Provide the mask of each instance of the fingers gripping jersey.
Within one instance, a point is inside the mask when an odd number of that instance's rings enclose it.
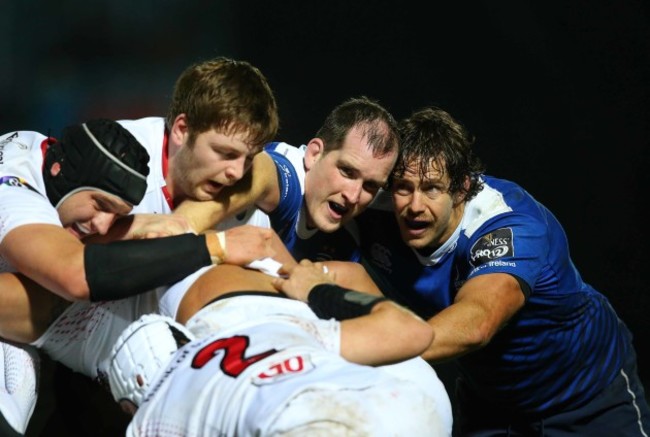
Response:
[[[448,435],[438,412],[435,399],[417,385],[394,377],[379,369],[349,363],[332,350],[338,348],[338,322],[319,320],[303,303],[274,296],[249,295],[221,299],[209,305],[194,316],[186,325],[199,339],[178,350],[167,367],[151,385],[126,434],[137,436],[271,435],[314,435],[318,430],[347,435]]]

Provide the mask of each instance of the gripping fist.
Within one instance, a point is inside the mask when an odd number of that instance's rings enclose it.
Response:
[[[306,302],[310,291],[314,286],[324,283],[334,283],[335,277],[334,273],[329,273],[327,267],[320,262],[314,262],[304,259],[300,263],[285,271],[287,274],[287,278],[276,278],[273,282],[274,287],[288,296],[292,298]]]

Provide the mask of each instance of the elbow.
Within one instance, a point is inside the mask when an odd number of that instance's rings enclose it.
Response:
[[[486,346],[491,340],[495,333],[495,332],[491,327],[486,324],[484,324],[476,327],[468,333],[466,340],[466,345],[469,350],[474,350],[482,348]]]
[[[64,299],[70,302],[83,301],[90,301],[90,293],[89,286],[83,275],[76,275],[77,279],[68,279],[63,283],[59,289],[60,290],[57,294]],[[83,276],[80,279],[79,276]]]
[[[84,287],[68,288],[65,293],[62,297],[66,300],[70,302],[85,301],[90,301],[90,292],[87,286]]]
[[[465,332],[458,346],[458,355],[464,355],[475,351],[481,349],[489,344],[494,334],[492,330],[485,326],[478,326],[473,329]]]
[[[438,363],[462,356],[480,349],[489,344],[494,334],[494,332],[488,328],[481,329],[480,327],[476,327],[472,330],[465,330],[459,335],[454,335],[452,340],[447,339],[446,335],[444,339],[437,337],[421,355],[424,360],[431,363]]]
[[[70,302],[86,301],[90,301],[90,294],[88,290],[84,291],[80,290],[76,290],[71,292],[70,292],[68,296],[64,298]]]
[[[433,343],[435,335],[432,327],[428,323],[424,322],[416,328],[411,331],[409,336],[411,344],[412,344],[415,350],[413,352],[414,356],[420,355],[426,352]]]
[[[398,323],[399,329],[402,333],[402,337],[401,342],[404,348],[409,350],[404,352],[410,357],[419,356],[427,351],[431,347],[435,336],[433,327],[423,320],[416,317],[410,317],[407,319],[403,319]]]

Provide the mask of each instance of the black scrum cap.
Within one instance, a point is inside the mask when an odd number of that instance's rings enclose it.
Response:
[[[149,156],[146,150],[135,138],[132,134],[115,121],[104,119],[95,119],[79,125],[69,126],[63,130],[62,139],[49,145],[45,157],[43,172],[48,198],[56,208],[69,196],[79,191],[90,189],[99,189],[119,197],[134,205],[139,204],[145,193],[147,185],[146,178],[149,173]],[[50,169],[55,162],[60,162],[61,171],[55,176],[51,176]]]

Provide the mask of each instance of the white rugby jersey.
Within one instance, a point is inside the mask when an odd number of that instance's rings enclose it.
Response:
[[[318,319],[306,304],[274,294],[239,294],[215,300],[188,320],[187,327],[200,338],[180,349],[152,382],[127,431],[128,436],[272,435],[290,431],[312,436],[317,430],[335,432],[339,435],[426,436],[449,436],[435,397],[417,384],[393,376],[377,368],[350,363],[339,356],[340,322]]]
[[[134,120],[118,120],[118,123],[128,130],[145,148],[150,156],[149,165],[150,170],[147,180],[147,190],[144,197],[140,203],[134,207],[132,213],[172,213],[173,204],[166,191],[165,177],[167,173],[167,136],[164,117],[148,117]]]
[[[44,334],[31,344],[47,353],[47,355],[74,371],[93,378],[97,378],[99,364],[109,356],[116,339],[131,322],[146,314],[157,313],[159,298],[165,287],[161,287],[152,291],[122,299],[108,302],[74,302],[49,326]]]
[[[57,212],[47,197],[42,171],[44,150],[47,146],[47,137],[37,132],[29,131],[15,131],[0,136],[0,243],[9,232],[19,226],[38,223],[62,226]],[[0,256],[0,272],[11,272],[15,270]]]

